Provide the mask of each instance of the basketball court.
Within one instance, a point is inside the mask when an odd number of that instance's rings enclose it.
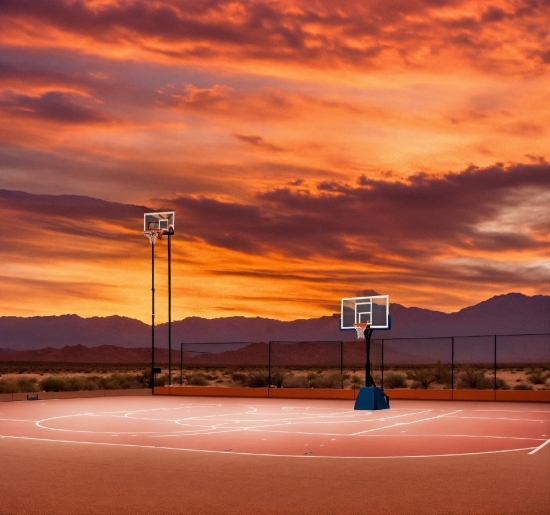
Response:
[[[277,399],[197,398],[155,396],[14,402],[0,404],[0,443],[3,479],[0,489],[3,504],[0,513],[68,513],[86,497],[85,513],[177,513],[191,502],[195,513],[352,513],[364,513],[376,505],[378,513],[392,513],[394,508],[406,513],[546,513],[550,498],[550,406],[543,404],[479,403],[428,401],[392,401],[390,410],[355,411],[351,401],[322,401]],[[150,492],[150,485],[157,484],[158,491]],[[114,490],[104,483],[109,476]],[[24,500],[16,493],[25,490]],[[74,494],[85,489],[84,497]],[[80,475],[87,469],[85,481]]]

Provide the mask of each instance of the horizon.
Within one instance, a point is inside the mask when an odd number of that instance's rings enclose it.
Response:
[[[163,0],[156,2],[100,0],[25,2],[7,0],[0,14],[0,147],[0,215],[5,222],[0,253],[0,316],[60,316],[74,312],[83,318],[121,316],[151,323],[151,248],[142,233],[144,212],[174,210],[176,221],[172,245],[172,319],[258,317],[287,321],[315,318],[339,311],[340,299],[373,290],[389,295],[392,303],[451,314],[508,291],[541,296],[550,282],[550,192],[549,183],[550,55],[547,38],[550,5],[520,0],[497,0],[489,5],[468,0],[446,3],[357,1],[336,5],[328,0],[219,1]],[[166,323],[166,239],[156,244],[156,324]]]
[[[340,317],[340,311],[332,313],[308,318],[301,318],[285,320],[281,319],[255,315],[256,316],[233,315],[209,317],[203,317],[195,315],[190,315],[180,319],[172,319],[172,322],[178,322],[190,318],[198,318],[210,321],[214,320],[218,320],[226,318],[260,318],[273,321],[288,322],[293,322],[301,320],[310,320],[325,317]],[[142,320],[135,318],[117,314],[83,316],[77,313],[62,313],[60,314],[54,314],[32,315],[27,317],[12,315],[0,315],[0,318],[6,318],[10,317],[21,318],[44,318],[55,317],[74,316],[83,319],[102,318],[119,317],[139,321],[147,325],[151,325],[149,320]],[[407,306],[397,303],[390,303],[390,312],[392,304],[396,304],[406,309],[418,309],[427,310],[436,313],[441,313],[447,315],[455,314],[465,309],[476,306],[480,304],[491,300],[498,297],[502,297],[510,295],[519,295],[531,298],[534,297],[550,297],[550,295],[543,294],[527,295],[517,292],[510,292],[502,294],[496,295],[489,298],[468,306],[464,306],[456,311],[445,312],[431,309],[419,306]],[[169,323],[167,321],[155,322],[155,325],[161,325]]]

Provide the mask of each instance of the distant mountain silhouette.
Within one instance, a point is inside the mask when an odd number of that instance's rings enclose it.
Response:
[[[451,314],[413,307],[408,308],[397,304],[391,304],[392,329],[388,331],[374,331],[374,338],[407,338],[451,336],[535,333],[550,333],[550,296],[540,295],[530,297],[516,292],[493,298]],[[59,349],[79,345],[87,347],[112,346],[133,349],[150,347],[151,337],[151,326],[137,320],[119,316],[84,318],[74,315],[36,317],[0,317],[0,360],[11,350]],[[179,349],[179,343],[298,341],[355,340],[355,331],[339,331],[339,314],[330,316],[286,322],[263,318],[232,317],[212,319],[192,317],[172,322],[172,349]],[[167,324],[160,324],[156,329],[156,345],[159,350],[167,345]]]

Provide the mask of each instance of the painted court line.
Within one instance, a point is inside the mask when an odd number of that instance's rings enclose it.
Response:
[[[458,417],[450,417],[453,418],[466,419],[489,420],[495,420],[493,421],[500,420],[514,421],[529,422],[547,422],[547,420],[539,419],[512,418],[502,417],[489,417],[467,416],[460,416]]]
[[[534,449],[530,452],[527,454],[534,454],[550,443],[550,439],[548,439],[536,448]]]
[[[390,428],[395,427],[414,424],[431,420],[439,419],[457,413],[459,413],[463,410],[459,410],[452,412],[422,419],[406,422],[400,422],[387,426],[376,428],[371,429],[356,433],[351,434],[348,436],[355,436],[374,431],[377,431]]]
[[[117,447],[153,449],[186,452],[193,452],[244,456],[259,457],[291,458],[314,459],[348,459],[352,460],[373,459],[437,458],[446,457],[475,456],[479,455],[494,454],[532,450],[532,447],[524,448],[473,452],[441,454],[419,455],[379,456],[339,456],[323,455],[317,456],[313,454],[304,455],[300,454],[291,455],[285,454],[237,452],[202,449],[196,449],[146,445],[116,443],[79,441],[18,436],[4,435],[0,435],[0,439],[28,440],[33,441],[39,441],[55,443],[64,443],[80,445],[93,445]]]

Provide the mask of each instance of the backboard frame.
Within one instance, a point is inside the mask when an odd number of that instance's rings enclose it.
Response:
[[[164,211],[162,212],[152,212],[144,214],[144,233],[148,231],[157,230],[162,230],[162,235],[174,234],[175,226],[175,211]]]
[[[389,295],[374,295],[374,296],[342,298],[341,305],[340,330],[356,330],[354,323],[369,323],[370,329],[387,330],[391,329],[391,317],[389,313]]]

